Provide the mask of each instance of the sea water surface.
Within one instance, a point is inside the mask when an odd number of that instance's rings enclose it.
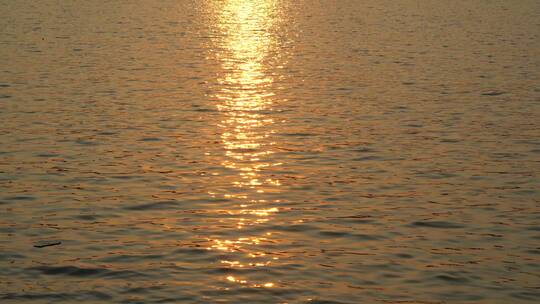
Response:
[[[1,1],[0,9],[0,303],[539,303],[540,293],[540,1],[221,0],[139,1]]]

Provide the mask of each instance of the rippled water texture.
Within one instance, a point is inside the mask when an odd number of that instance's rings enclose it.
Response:
[[[241,0],[123,1],[1,1],[0,9],[0,303],[538,303],[540,299],[540,1],[374,1]]]

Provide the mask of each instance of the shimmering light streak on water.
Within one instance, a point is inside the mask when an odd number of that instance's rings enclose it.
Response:
[[[217,107],[223,118],[219,125],[223,147],[223,166],[234,170],[237,175],[230,177],[231,186],[243,189],[240,196],[227,191],[223,196],[237,201],[238,214],[251,214],[252,218],[237,217],[236,228],[240,230],[245,227],[267,223],[279,208],[271,206],[279,200],[270,201],[258,199],[268,186],[276,188],[280,185],[279,181],[269,178],[265,179],[261,171],[270,166],[283,165],[274,158],[272,163],[268,157],[272,152],[272,137],[274,121],[271,115],[273,104],[278,102],[274,97],[271,86],[273,79],[265,65],[265,58],[274,54],[284,56],[279,50],[273,34],[279,25],[280,10],[276,1],[247,1],[231,0],[214,7],[218,20],[215,31],[221,33],[211,49],[218,49],[216,56],[221,63],[223,72],[218,79],[218,86],[214,95],[218,103]],[[215,244],[209,248],[234,252],[239,251],[251,261],[220,261],[232,269],[236,267],[265,267],[270,265],[276,256],[256,253],[258,244],[271,242],[275,243],[280,241],[270,238],[271,233],[256,229],[256,234],[252,231],[238,232],[236,240],[214,240]],[[227,276],[227,280],[234,283],[247,284],[246,279],[236,279],[232,276]],[[275,283],[250,283],[254,287],[273,287]],[[242,244],[254,245],[251,250],[245,249]]]

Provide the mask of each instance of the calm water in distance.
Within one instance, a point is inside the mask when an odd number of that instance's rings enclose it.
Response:
[[[516,1],[242,0],[123,1],[0,1],[0,303],[539,303],[540,296],[540,1]]]

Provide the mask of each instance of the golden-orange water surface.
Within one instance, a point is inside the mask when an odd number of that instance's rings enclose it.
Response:
[[[532,303],[540,302],[540,123],[540,1],[510,1],[241,0],[87,1],[0,1],[0,303]]]

